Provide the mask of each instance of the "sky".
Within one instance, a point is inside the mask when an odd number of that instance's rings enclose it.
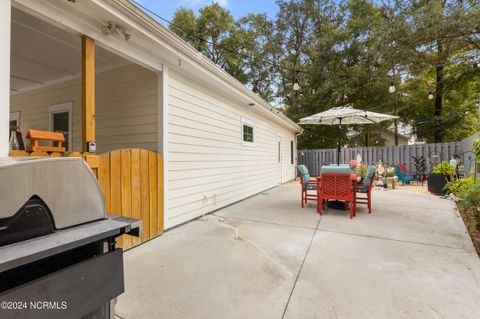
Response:
[[[270,18],[274,18],[278,10],[278,6],[275,4],[275,0],[134,0],[163,18],[171,21],[176,10],[182,7],[191,8],[197,15],[199,9],[213,2],[217,2],[226,9],[236,18],[244,16],[248,13],[266,13]]]

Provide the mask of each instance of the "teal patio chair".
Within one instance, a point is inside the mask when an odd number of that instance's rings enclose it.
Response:
[[[371,191],[375,177],[376,168],[374,165],[370,165],[368,168],[366,176],[361,183],[357,183],[357,187],[356,191],[357,193],[355,201],[356,201],[356,204],[366,204],[368,208],[368,212],[371,213]],[[360,197],[357,195],[362,194],[366,195],[366,197]]]
[[[306,166],[301,164],[297,166],[298,176],[300,180],[301,188],[301,207],[304,208],[304,204],[306,204],[308,200],[317,200],[317,189],[318,187],[316,179],[312,178],[311,177],[308,170]]]
[[[413,176],[410,174],[403,171],[402,170],[399,166],[395,165],[394,167],[395,173],[398,179],[398,180],[402,182],[402,186],[405,186],[405,183],[410,183],[411,180],[413,180]]]

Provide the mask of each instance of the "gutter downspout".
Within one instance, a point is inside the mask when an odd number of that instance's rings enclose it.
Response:
[[[297,149],[296,155],[297,153],[296,160],[296,165],[294,166],[298,166],[298,137],[303,134],[305,130],[302,127],[300,132],[295,134],[295,145]],[[294,174],[295,178],[295,182],[297,180],[296,167],[294,168],[295,170]]]

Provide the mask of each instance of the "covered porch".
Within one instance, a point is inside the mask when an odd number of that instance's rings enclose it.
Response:
[[[144,234],[141,241],[126,237],[120,243],[125,249],[155,237],[163,232],[164,192],[164,117],[165,87],[168,77],[168,68],[160,60],[148,55],[152,48],[151,40],[146,49],[145,36],[133,28],[106,4],[91,2],[57,2],[53,5],[41,5],[38,1],[2,1],[2,23],[8,24],[10,49],[1,61],[4,65],[8,62],[8,81],[8,99],[4,90],[1,94],[4,102],[1,107],[0,155],[18,156],[83,157],[97,177],[104,193],[108,213],[142,219],[144,223]],[[28,149],[30,142],[26,137],[30,130],[61,133],[65,138],[60,151],[52,151],[46,148],[37,150]],[[21,148],[17,140],[6,134],[12,127],[19,130],[26,150]],[[53,142],[46,139],[39,142],[40,146],[53,146]],[[70,15],[73,8],[76,12],[75,18]]]

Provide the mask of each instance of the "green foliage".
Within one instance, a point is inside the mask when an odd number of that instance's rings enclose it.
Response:
[[[451,176],[455,175],[455,168],[447,162],[446,161],[442,161],[440,164],[436,165],[433,169],[433,173],[436,174],[451,175]]]
[[[387,168],[386,171],[386,177],[394,177],[395,175],[395,171],[394,169],[390,167],[391,168]]]
[[[295,121],[306,116],[349,103],[358,108],[400,116],[400,122],[410,125],[417,136],[431,142],[460,140],[472,134],[479,126],[480,115],[475,105],[480,89],[480,69],[475,62],[479,62],[480,46],[480,7],[471,0],[394,1],[352,0],[277,0],[278,13],[274,19],[268,19],[265,14],[251,14],[235,19],[229,11],[214,2],[200,9],[198,13],[182,8],[176,12],[171,29],[249,88],[276,106],[282,106],[284,112]],[[321,148],[334,147],[340,135],[344,144],[355,146],[382,146],[385,142],[385,132],[392,123],[382,123],[369,125],[352,126],[339,132],[337,127],[309,125],[299,139],[299,148]],[[397,91],[393,95],[387,91],[392,80]],[[293,83],[300,84],[300,90],[293,90]],[[430,89],[435,99],[426,98]]]
[[[480,207],[480,183],[476,183],[468,186],[460,193],[460,197],[462,198],[462,203],[467,207],[474,207],[478,210]]]
[[[477,163],[480,159],[480,137],[479,137],[475,139],[473,143],[473,152],[475,155],[475,159],[476,157]]]
[[[358,174],[363,178],[365,178],[366,177],[369,165],[365,163],[364,163],[360,165],[358,169]]]
[[[449,192],[447,193],[452,193],[457,196],[459,197],[463,197],[468,188],[474,184],[474,180],[473,176],[468,178],[454,179],[450,181],[446,184],[445,189]]]

